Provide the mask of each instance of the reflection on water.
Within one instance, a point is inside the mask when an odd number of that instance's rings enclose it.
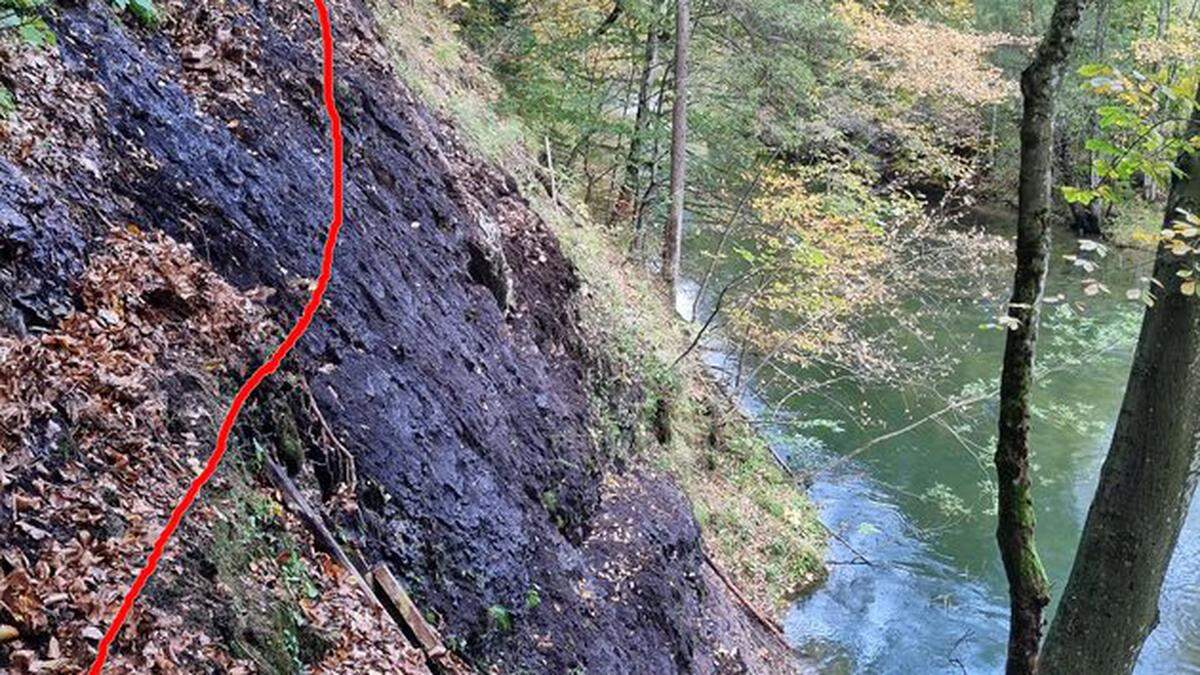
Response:
[[[833,673],[1001,672],[1007,628],[1006,587],[994,540],[990,459],[995,421],[994,400],[941,416],[820,474],[812,492],[826,523],[843,540],[830,542],[830,580],[821,588],[797,602],[785,620],[789,639]],[[1087,298],[1079,290],[1083,273],[1060,256],[1074,251],[1075,240],[1060,231],[1048,284],[1048,295],[1065,294],[1067,301],[1046,309],[1038,364],[1046,371],[1034,396],[1035,416],[1033,434],[1039,548],[1055,589],[1062,589],[1123,392],[1141,309],[1123,296],[1149,270],[1146,255],[1113,252],[1095,273],[1113,293]],[[945,284],[909,301],[934,334],[917,337],[864,319],[867,330],[895,330],[895,344],[951,358],[947,376],[905,387],[868,386],[850,380],[788,403],[787,411],[810,422],[801,428],[775,429],[774,448],[801,468],[816,469],[880,436],[944,408],[953,397],[995,385],[1001,359],[1004,334],[983,328],[998,312],[999,302],[970,297]],[[1181,537],[1162,597],[1162,621],[1143,651],[1137,673],[1200,672],[1200,516],[1194,507]],[[987,271],[994,298],[1005,298],[1011,263],[1006,256]],[[751,410],[773,404],[784,393],[765,390],[743,401]],[[720,370],[730,358],[718,345],[707,357]],[[813,368],[795,373],[814,382],[829,375]]]

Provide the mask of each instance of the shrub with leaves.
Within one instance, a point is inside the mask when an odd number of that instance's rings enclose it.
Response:
[[[1079,74],[1086,79],[1085,87],[1106,101],[1096,111],[1100,133],[1086,141],[1085,148],[1093,153],[1093,170],[1099,180],[1094,187],[1063,186],[1063,197],[1070,203],[1089,204],[1096,198],[1110,205],[1128,199],[1135,179],[1152,181],[1165,187],[1171,179],[1175,158],[1182,152],[1193,152],[1200,149],[1200,139],[1176,133],[1186,120],[1196,86],[1195,65],[1185,69],[1161,69],[1147,74],[1135,69],[1127,71],[1105,64],[1089,64],[1080,69]]]
[[[890,258],[888,230],[907,214],[905,204],[917,209],[917,200],[905,200],[902,195],[875,196],[870,188],[873,179],[864,176],[865,169],[837,158],[809,166],[770,170],[762,177],[762,191],[752,203],[757,225],[748,229],[732,251],[745,275],[728,300],[726,322],[759,353],[774,353],[789,361],[803,361],[814,355],[835,352],[851,343],[845,320],[879,303],[888,296],[888,284],[879,273]],[[809,327],[797,334],[795,326]]]
[[[119,12],[127,12],[133,16],[137,21],[146,26],[155,26],[158,22],[158,13],[156,8],[151,0],[111,0],[111,5]]]
[[[22,41],[36,47],[56,44],[56,37],[45,21],[43,14],[47,9],[47,0],[0,0],[0,32],[15,31]],[[10,106],[5,105],[4,92],[0,92],[0,115],[5,115],[5,107],[11,107],[11,93],[8,94]]]

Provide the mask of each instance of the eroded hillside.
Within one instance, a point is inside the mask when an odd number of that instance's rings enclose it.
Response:
[[[632,455],[645,436],[642,383],[596,348],[580,325],[581,280],[513,177],[474,154],[396,78],[371,11],[355,0],[331,3],[346,152],[346,222],[326,303],[289,363],[241,419],[230,459],[183,529],[115,646],[113,671],[334,671],[455,669],[420,653],[315,544],[262,476],[264,461],[285,464],[349,551],[394,570],[451,650],[479,668],[542,672],[774,672],[795,667],[787,651],[746,612],[708,567],[691,505],[674,484]],[[89,662],[98,639],[172,505],[209,451],[227,398],[298,313],[315,275],[329,209],[326,119],[320,105],[320,52],[313,8],[303,0],[164,4],[153,27],[94,0],[56,5],[46,19],[57,45],[35,49],[11,36],[0,37],[0,81],[12,95],[13,109],[0,123],[0,352],[1,492],[0,623],[12,628],[0,650],[0,665],[20,671],[77,671]],[[594,434],[599,406],[613,415],[615,432]]]

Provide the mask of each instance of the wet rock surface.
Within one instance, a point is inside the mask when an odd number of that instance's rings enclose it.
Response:
[[[578,280],[547,227],[532,213],[510,176],[472,157],[450,129],[416,102],[378,56],[369,11],[356,1],[331,3],[336,44],[337,92],[346,148],[346,220],[325,305],[291,357],[332,429],[356,459],[360,510],[340,523],[370,561],[386,561],[478,665],[496,664],[506,671],[615,673],[736,670],[763,664],[734,641],[746,623],[704,571],[699,536],[688,504],[670,482],[634,471],[618,475],[589,433],[587,378],[595,366],[574,314]],[[53,323],[70,304],[73,285],[102,226],[130,223],[185,241],[238,289],[274,288],[268,306],[285,326],[298,314],[317,269],[330,211],[329,140],[319,96],[320,55],[313,8],[300,0],[165,5],[167,20],[157,31],[126,24],[102,1],[64,4],[54,21],[62,79],[100,97],[91,112],[96,133],[80,151],[91,168],[29,156],[0,158],[0,313],[10,334]],[[203,51],[207,34],[219,48]]]

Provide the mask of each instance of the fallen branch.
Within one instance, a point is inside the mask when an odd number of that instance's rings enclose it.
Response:
[[[430,659],[436,659],[448,654],[437,631],[428,624],[405,590],[386,565],[380,564],[373,568],[371,576],[375,584],[376,591],[383,600],[388,611],[397,622],[416,642]]]
[[[705,563],[722,582],[748,613],[753,618],[759,623],[774,637],[790,651],[794,648],[787,642],[784,632],[777,622],[762,614],[758,608],[742,594],[739,588],[724,573],[705,551],[703,555]]]
[[[271,459],[267,459],[265,464],[269,478],[282,495],[285,502],[313,534],[319,547],[330,555],[350,574],[373,606],[381,610],[394,621],[408,640],[426,655],[428,665],[434,673],[449,674],[470,672],[461,662],[445,648],[437,631],[426,622],[418,609],[386,566],[378,564],[371,573],[374,586],[367,580],[325,524],[322,517],[310,504],[282,467]]]
[[[854,555],[853,559],[849,561],[840,561],[836,563],[828,562],[825,564],[860,565],[875,566],[866,556],[853,547],[843,536],[818,519],[818,522],[826,533],[837,541]]]
[[[325,524],[320,514],[313,509],[283,468],[271,459],[266,459],[265,464],[268,476],[293,511],[313,534],[320,548],[333,557],[352,577],[372,603],[379,608],[383,608],[370,585],[342,548],[334,535]]]

